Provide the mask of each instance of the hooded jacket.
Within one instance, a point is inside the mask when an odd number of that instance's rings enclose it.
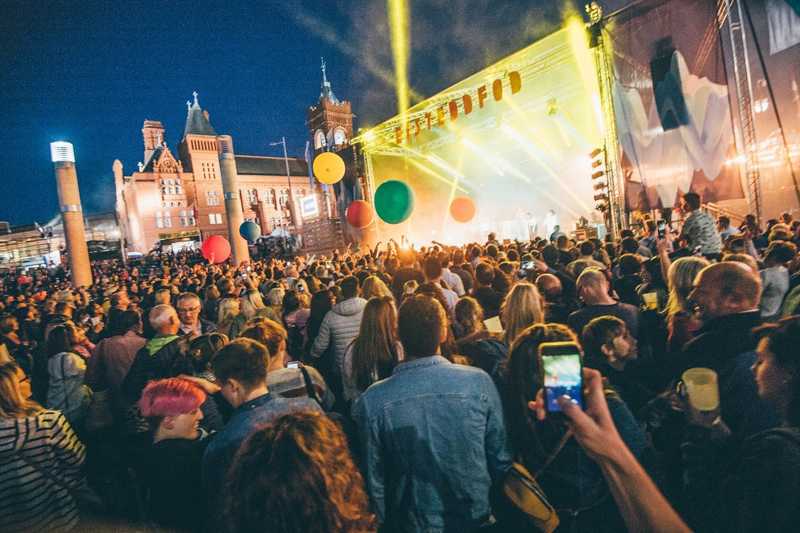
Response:
[[[174,368],[176,360],[188,349],[188,337],[185,338],[173,335],[168,336],[160,336],[149,339],[145,345],[137,353],[129,371],[122,384],[122,391],[128,404],[136,403],[148,381],[156,379],[160,379],[177,375]]]
[[[333,344],[334,359],[335,363],[334,368],[339,377],[343,375],[344,356],[348,346],[358,335],[364,308],[367,302],[364,298],[354,297],[338,303],[326,314],[311,350],[311,355],[316,358],[321,357],[329,345]]]

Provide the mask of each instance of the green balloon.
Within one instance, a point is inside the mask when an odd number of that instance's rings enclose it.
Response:
[[[412,212],[414,207],[414,198],[413,193],[409,186],[405,183],[397,180],[388,180],[380,185],[377,189],[374,196],[376,212],[381,219],[387,223],[392,224],[398,224],[408,219]]]

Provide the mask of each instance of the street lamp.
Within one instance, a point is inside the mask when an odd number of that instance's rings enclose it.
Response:
[[[282,136],[281,141],[269,143],[270,146],[282,145],[284,154],[284,159],[289,191],[289,208],[291,221],[296,231],[300,231],[301,223],[297,215],[296,210],[290,172],[287,149],[285,138]],[[284,237],[284,242],[288,242],[285,236]]]
[[[288,156],[285,137],[282,137],[280,142],[273,142],[268,144],[271,146],[283,145],[284,158],[286,173],[289,189],[289,205],[291,221],[297,231],[301,224],[298,218],[296,212],[289,165]]]

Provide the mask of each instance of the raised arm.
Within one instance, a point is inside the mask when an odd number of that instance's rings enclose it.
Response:
[[[659,533],[686,532],[690,530],[659,490],[622,440],[612,420],[604,394],[601,373],[592,369],[584,369],[585,397],[587,408],[585,412],[566,397],[562,397],[559,402],[577,441],[600,467],[629,531],[647,531]],[[545,418],[544,403],[540,397],[529,406],[536,411],[537,417]]]

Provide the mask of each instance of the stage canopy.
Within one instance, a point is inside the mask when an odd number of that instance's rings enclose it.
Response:
[[[380,221],[377,229],[379,241],[404,235],[412,242],[423,244],[434,240],[448,244],[482,240],[492,230],[501,238],[528,239],[535,235],[547,236],[555,223],[570,231],[579,217],[600,220],[594,206],[589,153],[601,144],[602,125],[595,69],[584,26],[577,18],[565,27],[409,109],[405,116],[397,116],[361,134],[354,142],[362,144],[371,196],[387,180],[401,180],[413,189],[414,210],[407,220],[393,226]],[[470,198],[478,209],[470,222],[455,222],[449,209],[452,200],[462,197]]]

